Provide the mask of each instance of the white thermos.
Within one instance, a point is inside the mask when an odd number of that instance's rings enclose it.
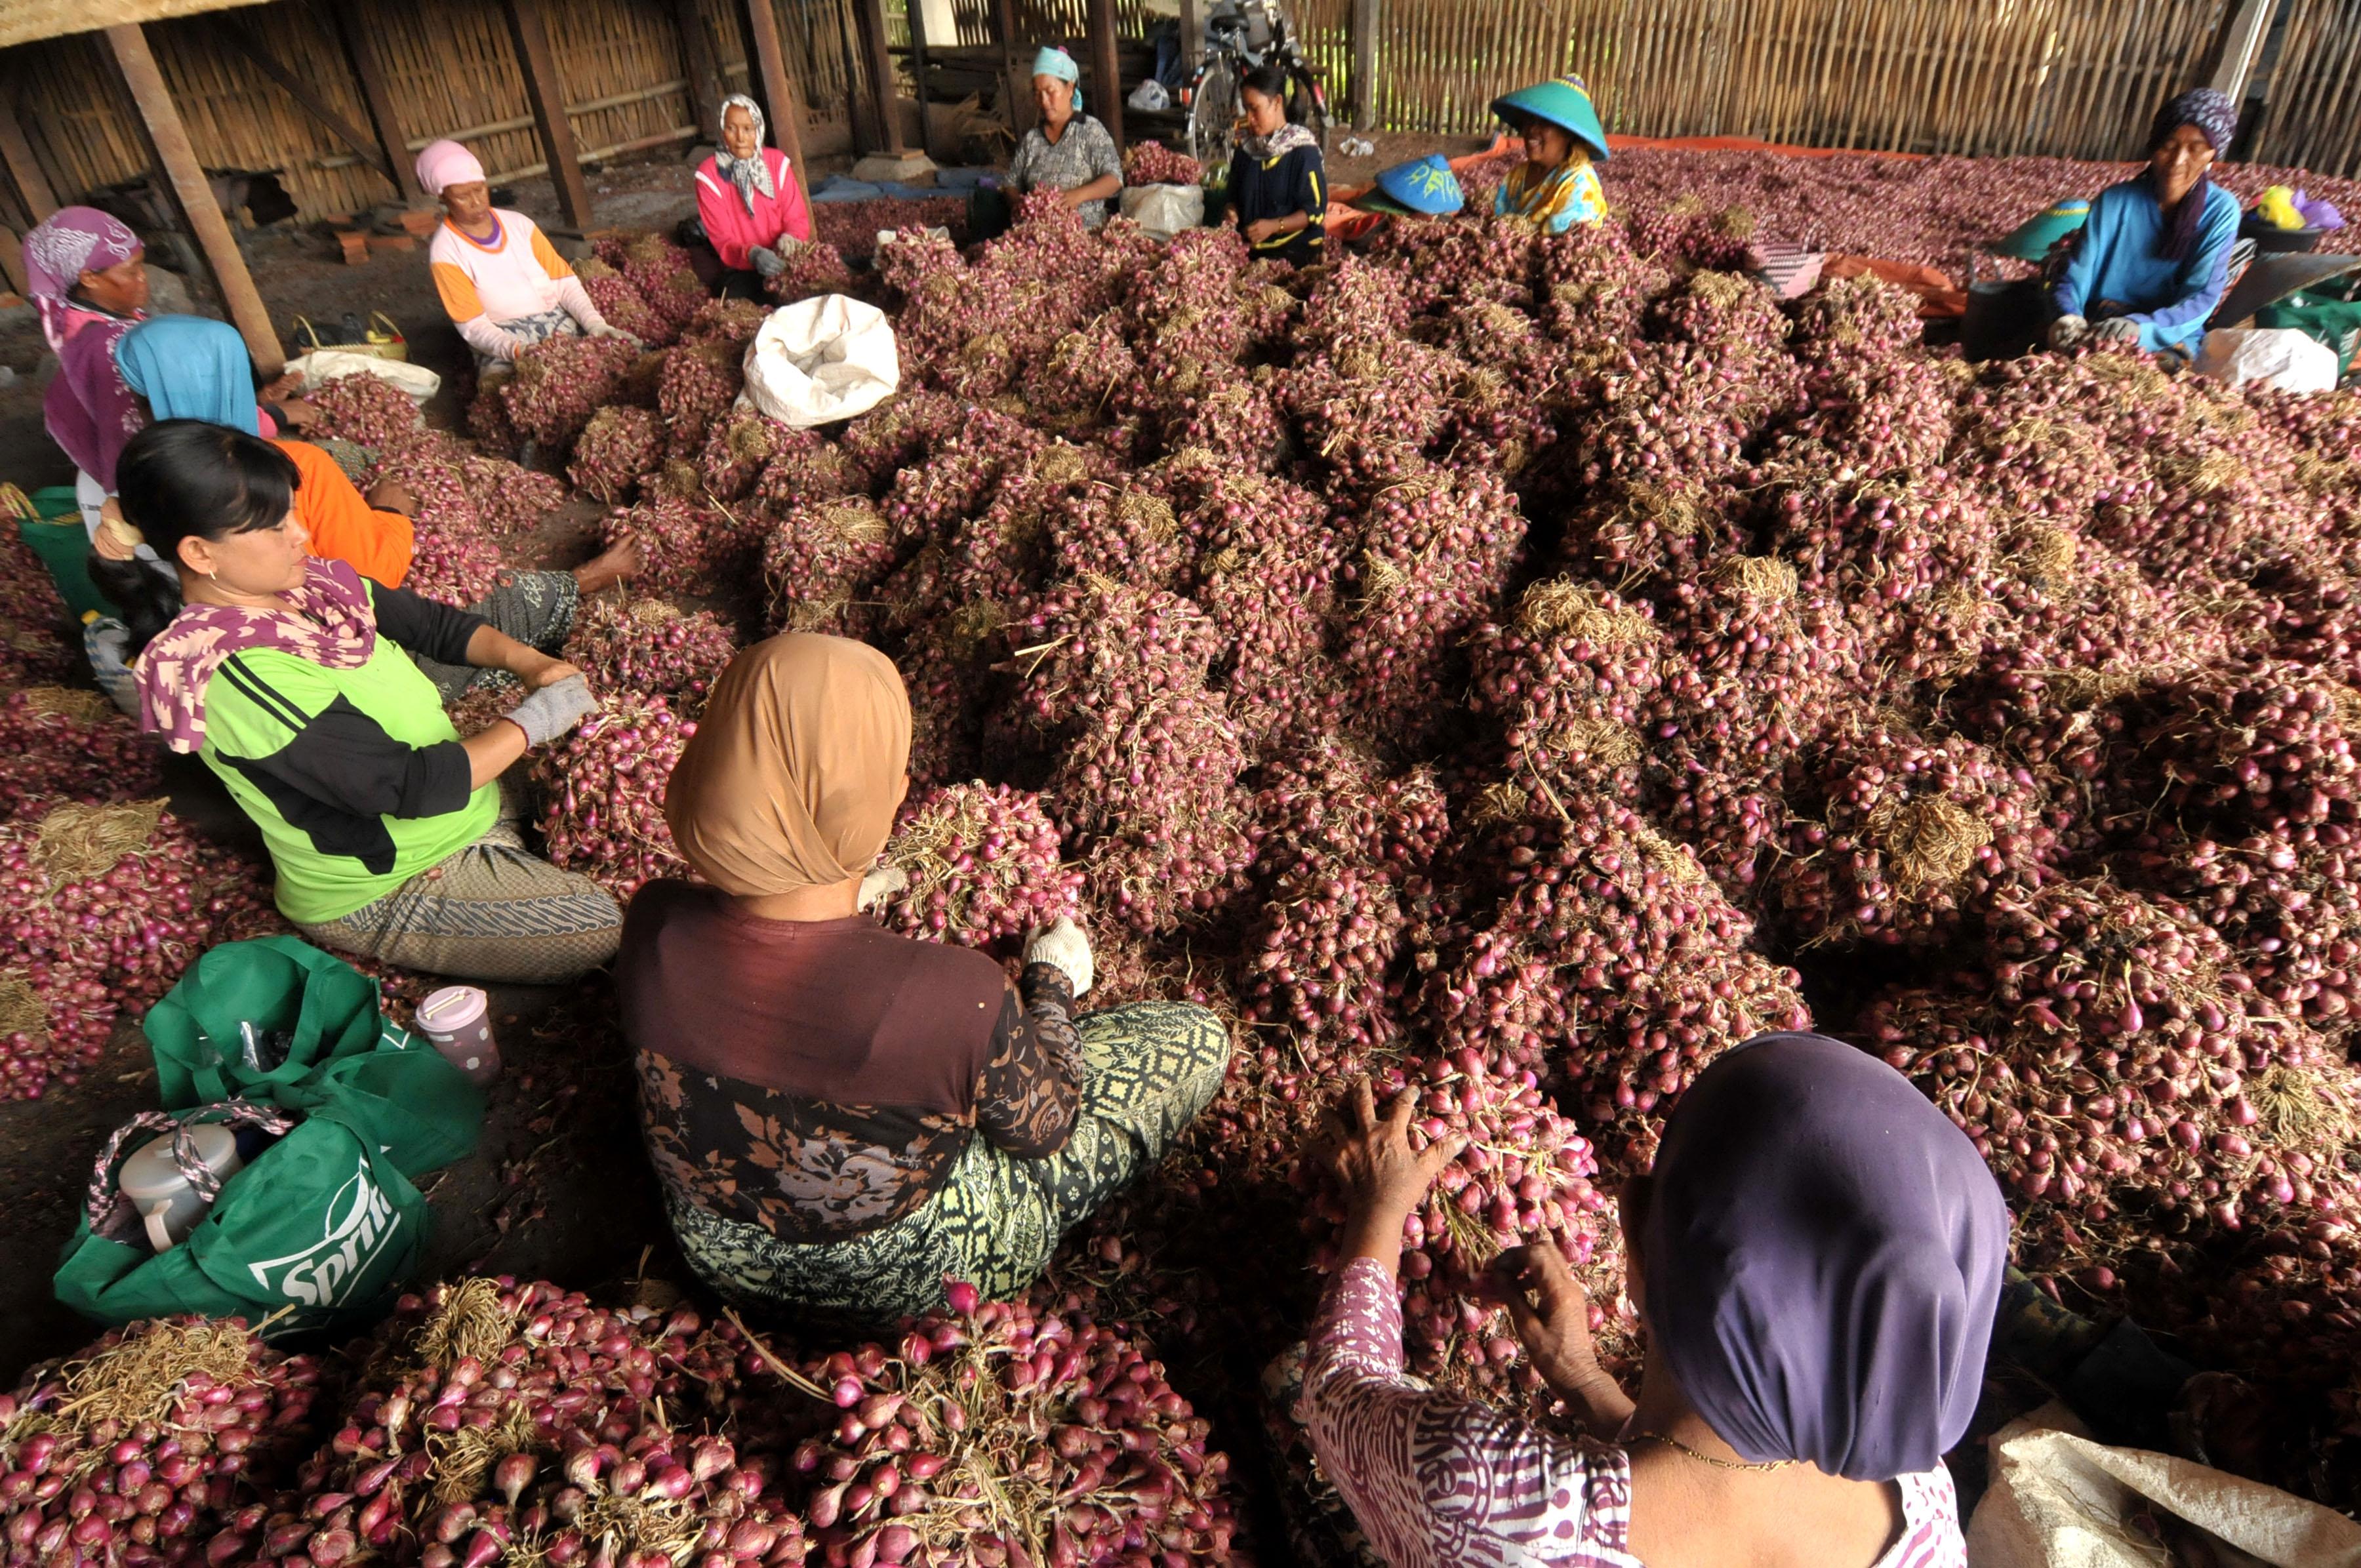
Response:
[[[170,1133],[153,1139],[121,1163],[118,1186],[140,1213],[152,1248],[161,1254],[181,1244],[204,1216],[211,1201],[199,1192],[174,1159],[174,1137]],[[234,1131],[227,1126],[207,1123],[187,1128],[196,1157],[222,1183],[243,1168]]]

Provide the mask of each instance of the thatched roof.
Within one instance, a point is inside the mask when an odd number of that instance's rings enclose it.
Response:
[[[266,0],[7,0],[0,5],[0,47],[13,46],[55,36],[83,32],[120,24],[151,21],[262,3]]]

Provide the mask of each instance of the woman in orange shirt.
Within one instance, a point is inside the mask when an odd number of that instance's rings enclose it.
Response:
[[[117,352],[119,366],[146,413],[153,419],[194,419],[254,433],[251,360],[237,332],[206,317],[158,317],[126,334]],[[342,560],[387,587],[400,587],[411,566],[415,543],[415,499],[399,482],[380,481],[364,497],[328,452],[309,443],[280,438],[275,444],[294,461],[300,477],[294,500],[315,558]],[[473,609],[505,634],[555,655],[570,632],[580,598],[634,575],[640,564],[637,545],[628,538],[573,572],[516,571]],[[112,677],[181,608],[178,581],[136,558],[140,541],[111,501],[94,541],[93,580],[125,612],[127,631],[118,647],[86,636],[94,672],[112,696]],[[421,664],[447,697],[456,696],[483,673],[468,667]]]

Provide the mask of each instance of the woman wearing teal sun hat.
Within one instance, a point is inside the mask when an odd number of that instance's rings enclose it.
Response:
[[[1536,83],[1495,100],[1490,108],[1522,137],[1528,161],[1510,171],[1496,197],[1495,213],[1529,218],[1549,234],[1562,234],[1576,224],[1595,224],[1604,219],[1609,208],[1593,164],[1609,158],[1606,135],[1588,92],[1579,78],[1566,75]]]

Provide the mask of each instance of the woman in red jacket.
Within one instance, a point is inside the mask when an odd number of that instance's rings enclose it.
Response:
[[[700,167],[696,177],[699,219],[724,269],[713,284],[713,292],[724,298],[762,299],[764,281],[785,270],[785,255],[814,237],[811,215],[796,175],[784,151],[764,146],[766,125],[762,110],[747,96],[734,93],[724,102],[720,122],[721,148]]]

